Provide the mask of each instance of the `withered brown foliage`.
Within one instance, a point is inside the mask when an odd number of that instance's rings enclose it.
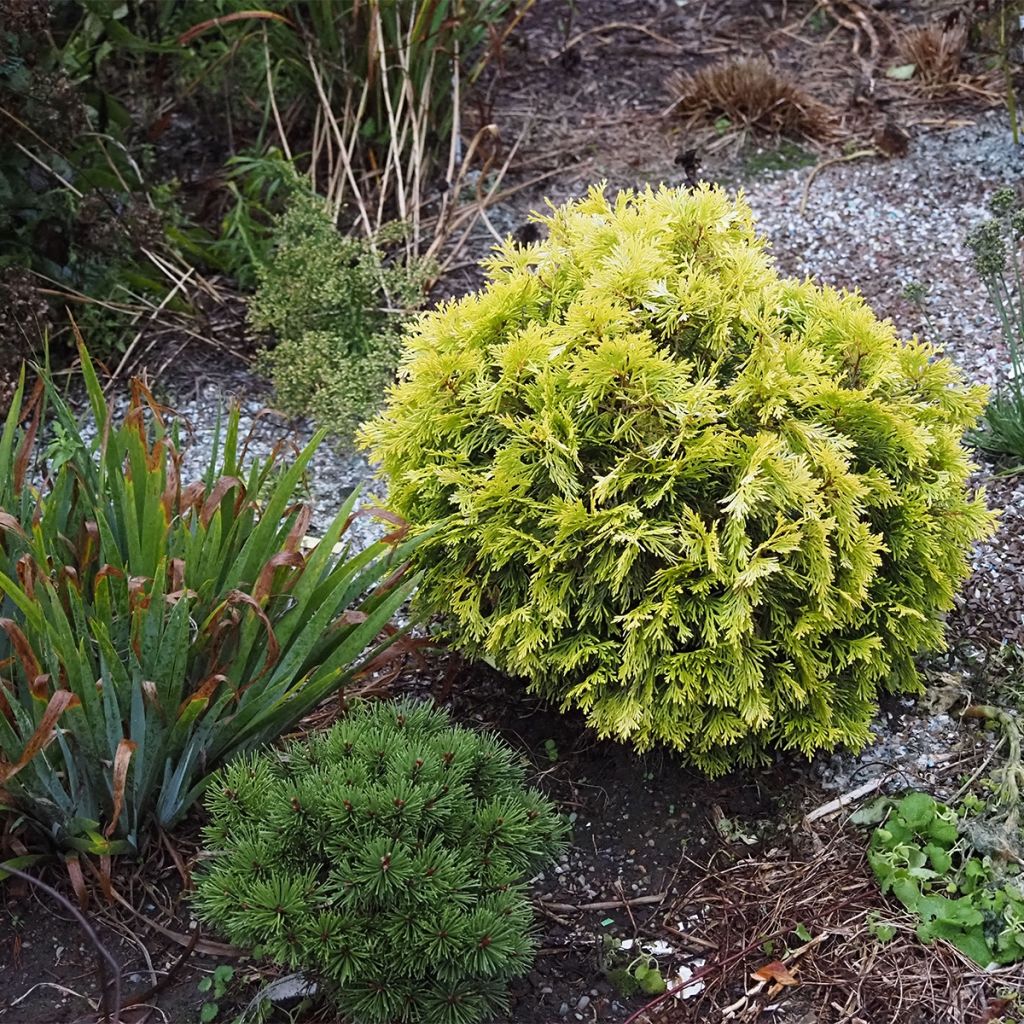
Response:
[[[907,62],[916,65],[915,78],[922,85],[940,88],[954,88],[961,76],[962,64],[968,40],[968,24],[965,19],[952,19],[941,25],[935,24],[911,29],[902,34],[899,44],[900,51]]]
[[[772,66],[765,58],[755,58],[712,64],[692,74],[675,74],[668,80],[667,87],[673,101],[671,109],[692,125],[702,121],[712,123],[725,116],[735,128],[750,129],[772,136],[800,137],[813,141],[825,140],[832,135],[835,125],[834,113],[829,107],[809,94],[794,81]]]

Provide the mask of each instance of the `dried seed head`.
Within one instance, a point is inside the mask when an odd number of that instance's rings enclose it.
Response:
[[[1006,242],[999,224],[995,221],[989,220],[975,227],[967,236],[966,243],[972,252],[974,266],[979,275],[984,278],[1001,273],[1006,269],[1008,253]]]
[[[1012,187],[1003,187],[996,191],[991,197],[989,201],[989,209],[992,214],[997,217],[1003,217],[1009,215],[1017,206],[1017,197],[1015,191]]]

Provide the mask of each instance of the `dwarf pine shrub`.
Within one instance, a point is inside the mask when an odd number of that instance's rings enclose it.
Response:
[[[244,757],[225,768],[206,791],[211,820],[203,836],[216,856],[197,884],[199,913],[233,941],[290,968],[316,973],[326,980],[342,1012],[361,1024],[389,1024],[398,1021],[432,1024],[470,1024],[501,1009],[507,980],[528,970],[533,955],[532,914],[524,883],[563,847],[565,824],[545,798],[524,786],[524,767],[510,749],[494,737],[452,726],[444,714],[418,702],[360,704],[330,731],[290,745],[283,751]]]
[[[542,218],[550,237],[527,247],[506,243],[490,258],[485,289],[426,314],[410,332],[402,379],[362,437],[390,480],[393,508],[419,527],[445,524],[417,553],[426,574],[418,596],[425,611],[445,613],[452,638],[567,707],[580,707],[601,735],[632,741],[641,749],[668,743],[710,773],[759,758],[768,745],[804,751],[865,743],[879,688],[906,690],[918,686],[913,655],[943,645],[943,615],[968,571],[966,552],[992,524],[982,498],[964,490],[969,467],[960,439],[983,408],[985,389],[967,386],[956,368],[920,340],[904,341],[857,296],[778,276],[745,202],[704,184],[696,189],[623,192],[612,202],[598,189]]]

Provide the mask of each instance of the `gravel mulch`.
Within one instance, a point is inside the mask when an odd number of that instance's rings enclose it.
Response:
[[[972,267],[964,239],[969,229],[986,215],[986,200],[998,187],[1019,182],[1024,174],[1024,150],[1013,145],[1002,111],[981,116],[975,125],[943,134],[921,134],[912,139],[908,155],[903,159],[848,161],[823,169],[806,191],[807,169],[766,176],[746,184],[747,196],[783,272],[862,292],[879,314],[890,317],[903,334],[917,333],[942,347],[972,381],[994,385],[1009,362],[996,313]],[[951,639],[984,644],[1024,643],[1024,476],[999,476],[997,467],[981,457],[977,483],[987,488],[991,505],[1003,510],[997,534],[976,549],[973,575],[950,622]],[[914,282],[928,289],[923,311],[903,295],[904,287]]]

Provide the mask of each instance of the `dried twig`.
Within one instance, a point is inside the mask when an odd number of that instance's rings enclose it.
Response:
[[[892,775],[882,775],[816,808],[807,814],[803,819],[805,826],[841,811],[852,803],[876,791],[884,785]]]
[[[879,151],[874,148],[866,148],[820,162],[811,170],[805,183],[799,209],[800,216],[804,216],[811,186],[819,173],[828,167],[841,163],[873,156],[880,156]]]
[[[561,57],[591,35],[612,31],[630,31],[643,34],[668,47],[677,52],[688,52],[681,44],[652,30],[646,26],[638,23],[622,21],[613,21],[598,25],[582,31],[573,36],[551,60],[555,60]]]
[[[580,904],[570,904],[545,901],[539,901],[540,905],[557,912],[568,913],[615,910],[625,906],[641,906],[663,903],[668,893],[662,893],[657,895],[648,895],[631,898],[624,898]]]

